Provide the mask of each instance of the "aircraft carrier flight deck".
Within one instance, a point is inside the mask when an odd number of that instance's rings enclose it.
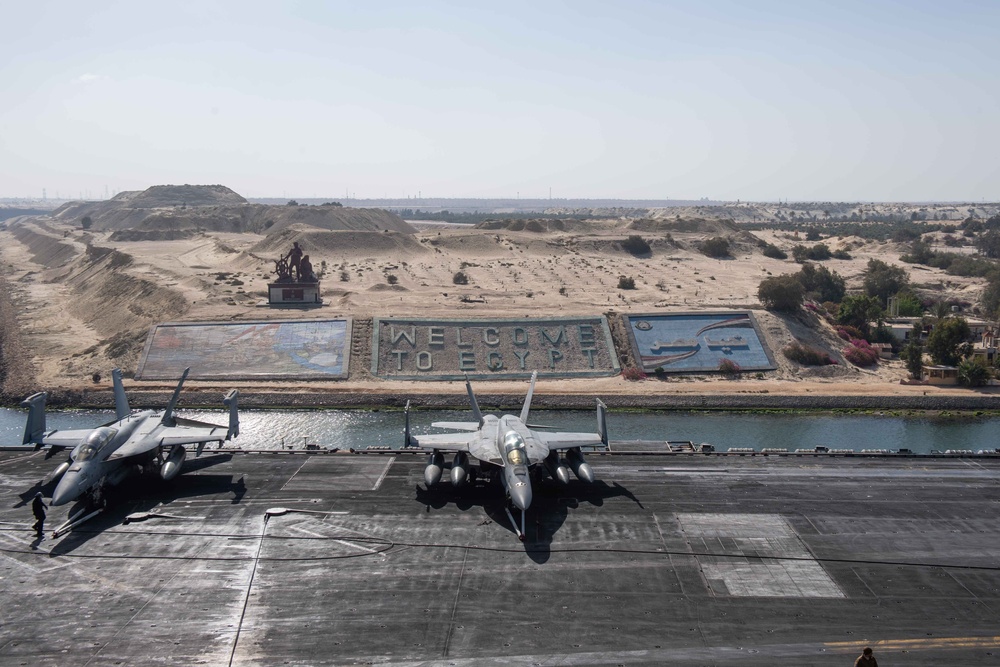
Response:
[[[31,499],[53,464],[42,452],[0,451],[0,664],[9,665],[556,665],[756,664],[849,665],[869,645],[882,665],[1000,664],[1000,457],[637,455],[590,456],[597,483],[538,481],[522,543],[504,513],[503,494],[480,483],[455,490],[448,483],[424,490],[425,457],[395,453],[205,453],[184,463],[185,473],[170,482],[138,480],[115,489],[104,512],[57,539],[51,533],[66,517],[66,507],[51,507],[43,541],[31,532]]]

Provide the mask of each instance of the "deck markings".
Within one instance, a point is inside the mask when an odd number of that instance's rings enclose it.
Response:
[[[344,491],[377,491],[396,457],[391,457],[387,459],[379,458],[328,457],[312,456],[292,474],[282,487],[281,491],[290,491],[323,493],[329,486]]]
[[[675,515],[693,551],[705,553],[727,553],[725,557],[697,556],[707,587],[716,595],[742,597],[845,598],[845,593],[815,559],[784,517],[776,514],[706,514],[689,513]]]

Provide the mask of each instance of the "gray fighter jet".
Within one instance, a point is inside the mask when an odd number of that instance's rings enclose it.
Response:
[[[116,414],[116,420],[93,429],[81,430],[46,430],[45,406],[46,394],[42,392],[32,395],[21,404],[29,409],[23,440],[24,444],[34,443],[38,448],[70,449],[69,459],[60,465],[47,476],[43,484],[59,480],[52,496],[51,505],[63,505],[89,493],[92,505],[98,502],[104,488],[119,484],[134,473],[156,469],[163,480],[170,480],[179,474],[186,455],[185,445],[196,444],[198,456],[206,443],[226,441],[239,434],[238,408],[238,390],[231,390],[224,398],[224,403],[229,409],[229,428],[174,416],[174,410],[189,369],[185,370],[165,410],[161,413],[150,411],[131,412],[125,393],[119,368],[112,372]]]
[[[443,452],[454,452],[450,470],[451,484],[457,487],[475,479],[475,470],[470,465],[470,456],[479,461],[480,472],[500,477],[510,503],[522,512],[519,528],[509,508],[504,508],[520,540],[525,540],[525,514],[532,502],[531,469],[538,464],[554,478],[563,484],[570,483],[570,469],[583,482],[594,483],[594,475],[581,450],[585,446],[607,446],[606,406],[597,399],[597,433],[543,432],[541,427],[527,424],[537,373],[533,373],[527,395],[519,416],[508,414],[500,416],[482,414],[470,383],[466,381],[467,391],[476,422],[435,422],[431,426],[467,432],[438,434],[414,435],[410,433],[409,406],[407,402],[404,434],[406,447],[419,447],[431,453],[423,476],[428,488],[440,482],[445,465]],[[560,451],[565,451],[565,459],[560,458]]]

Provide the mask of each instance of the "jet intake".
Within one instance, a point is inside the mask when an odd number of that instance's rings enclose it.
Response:
[[[424,476],[425,482],[428,487],[435,485],[440,481],[442,475],[443,463],[443,457],[440,452],[434,451],[430,456],[425,471]]]
[[[469,462],[467,452],[457,452],[454,458],[451,470],[451,482],[453,486],[459,486],[463,484],[467,481],[469,472]]]
[[[132,475],[141,473],[141,467],[137,465],[125,464],[109,473],[105,478],[105,482],[107,486],[116,486],[120,484]]]
[[[553,478],[558,480],[561,484],[568,484],[570,479],[570,473],[569,469],[564,462],[559,459],[558,451],[551,450],[544,461],[545,468]]]
[[[574,447],[567,451],[567,461],[577,478],[588,483],[593,483],[595,479],[592,469],[586,461],[582,453],[579,448]]]
[[[180,473],[182,465],[186,457],[186,449],[182,446],[175,446],[170,454],[164,462],[160,470],[160,474],[163,480],[169,481],[175,477]]]

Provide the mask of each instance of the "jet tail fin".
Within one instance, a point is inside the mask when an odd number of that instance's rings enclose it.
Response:
[[[224,405],[229,408],[229,423],[226,440],[233,439],[239,435],[238,397],[239,393],[238,389],[233,389],[226,394],[223,400]]]
[[[469,380],[466,377],[466,382],[467,392],[470,399],[472,409],[475,419],[479,422],[480,428],[484,421],[483,416],[474,393]]]
[[[534,371],[532,374],[528,392],[525,399],[520,416],[521,423],[527,423],[530,410],[530,406],[537,377],[537,371]]]
[[[20,405],[29,409],[28,415],[25,427],[22,444],[28,444],[32,443],[39,444],[44,436],[46,429],[45,402],[48,395],[44,392],[39,392],[27,398]]]
[[[122,381],[122,374],[120,368],[114,368],[112,372],[116,416],[118,420],[124,419],[130,415],[131,411],[124,389]]]
[[[404,409],[404,447],[408,447],[411,445],[410,426],[410,401],[408,400]]]
[[[606,413],[607,409],[605,404],[599,399],[597,399],[597,430],[603,444],[607,447],[609,443],[607,428],[607,418]]]
[[[178,401],[181,390],[191,368],[186,368],[183,372],[182,376],[167,406],[161,419],[161,423],[166,426],[175,426],[173,412]]]

